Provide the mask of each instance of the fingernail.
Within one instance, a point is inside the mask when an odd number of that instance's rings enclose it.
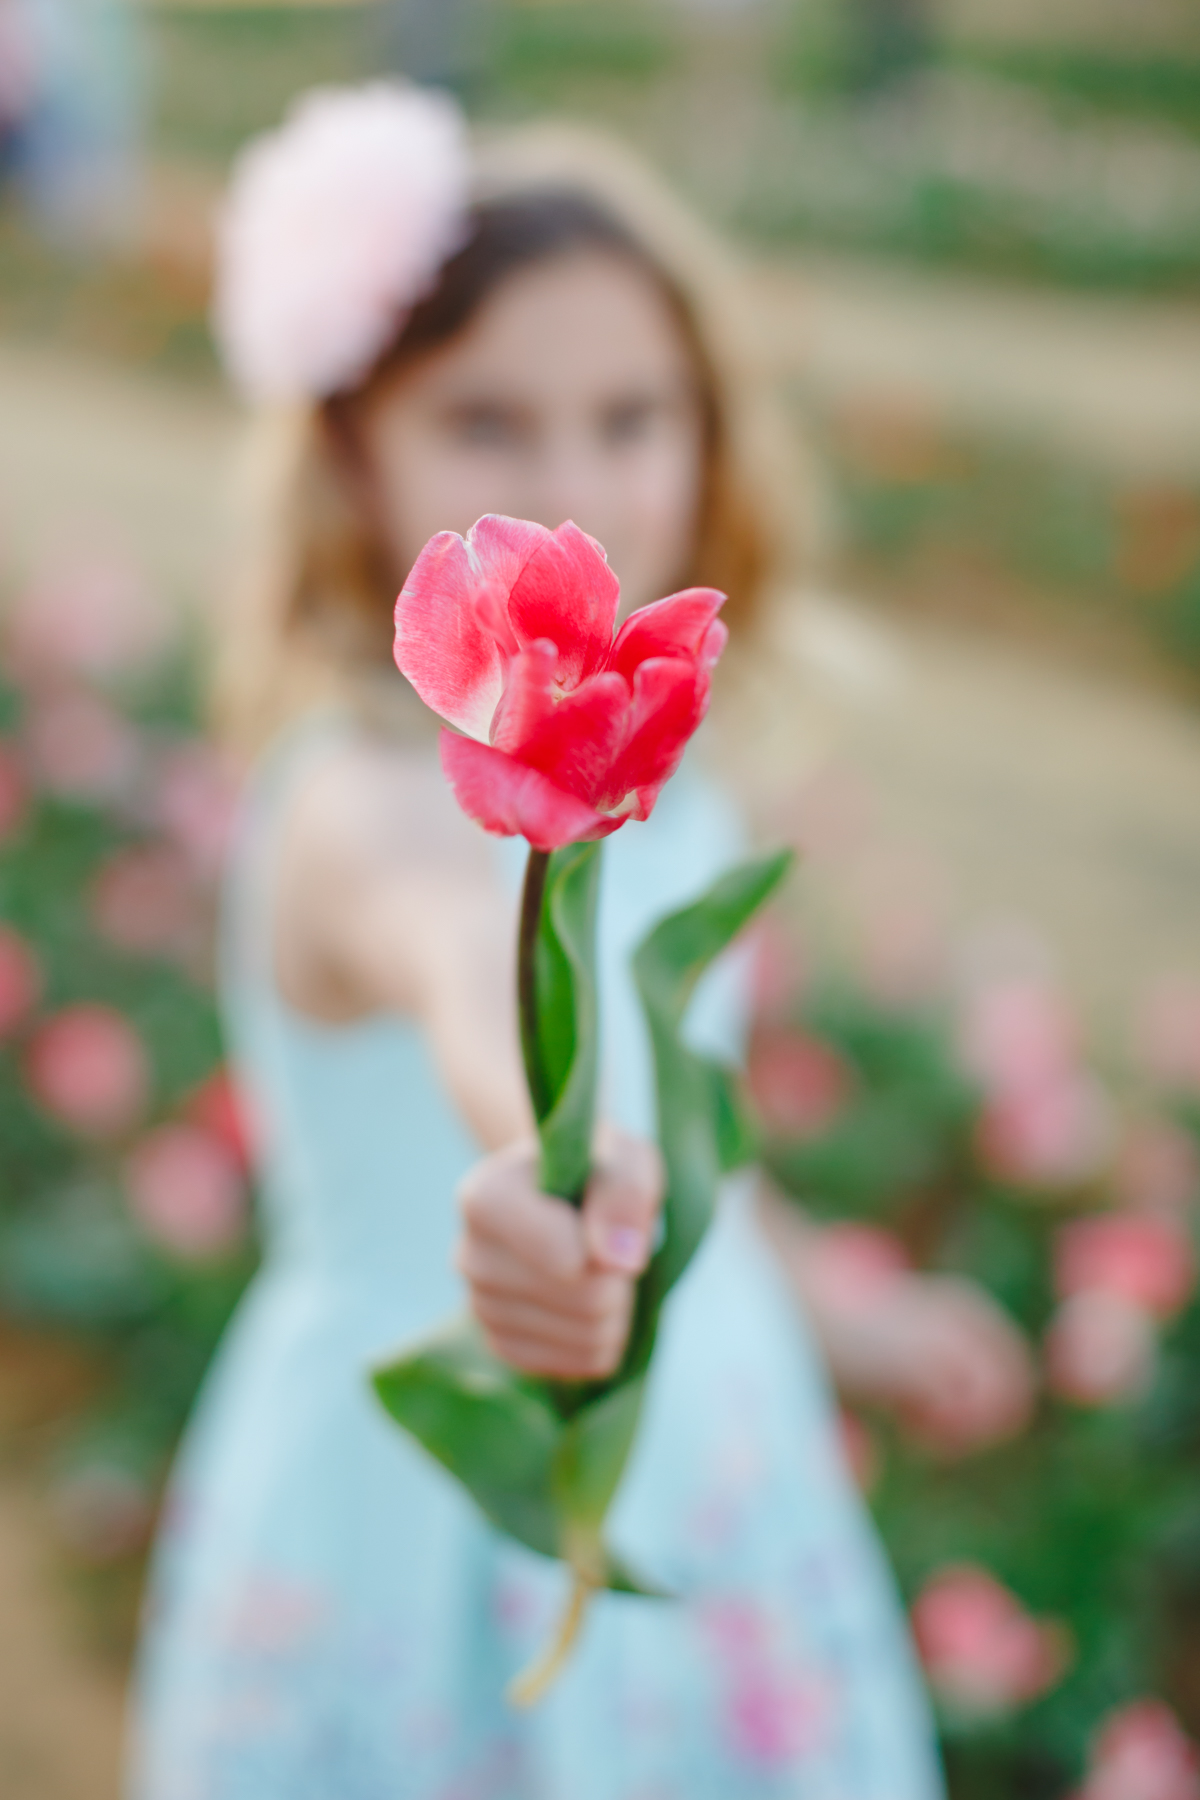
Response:
[[[615,1225],[607,1228],[604,1240],[605,1253],[609,1262],[618,1268],[630,1272],[639,1272],[644,1264],[646,1241],[644,1233],[636,1227]]]

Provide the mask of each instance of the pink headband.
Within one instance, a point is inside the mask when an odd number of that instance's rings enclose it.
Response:
[[[441,265],[464,241],[472,168],[464,118],[452,98],[407,84],[378,82],[356,88],[318,88],[297,100],[282,127],[251,142],[237,160],[219,224],[214,330],[228,372],[247,397],[258,402],[324,398],[362,378],[397,332],[409,310],[431,286]]]

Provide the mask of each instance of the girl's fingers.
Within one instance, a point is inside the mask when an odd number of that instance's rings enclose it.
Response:
[[[583,1232],[588,1254],[593,1264],[630,1276],[640,1274],[649,1260],[664,1189],[664,1169],[656,1145],[610,1128],[598,1135],[596,1160],[583,1207]]]
[[[459,1187],[458,1202],[469,1237],[501,1247],[535,1273],[559,1282],[576,1278],[583,1270],[587,1254],[580,1213],[565,1202],[539,1193],[536,1180],[537,1152],[533,1146],[518,1145],[484,1159],[470,1170]]]
[[[596,1319],[565,1319],[560,1316],[546,1316],[535,1306],[488,1296],[477,1296],[476,1315],[485,1332],[495,1344],[528,1343],[537,1344],[561,1357],[571,1359],[591,1369],[610,1369],[619,1361],[627,1332],[629,1315],[628,1308],[618,1309]]]
[[[465,1252],[459,1263],[471,1288],[475,1310],[509,1308],[518,1313],[536,1314],[546,1329],[574,1328],[582,1333],[627,1317],[632,1307],[632,1286],[620,1277],[596,1273],[573,1285],[539,1285],[517,1266],[496,1255]]]
[[[612,1353],[587,1355],[555,1344],[548,1340],[524,1338],[505,1334],[494,1334],[484,1327],[484,1336],[493,1354],[503,1361],[527,1374],[568,1381],[602,1380],[615,1372],[620,1360],[620,1346]]]

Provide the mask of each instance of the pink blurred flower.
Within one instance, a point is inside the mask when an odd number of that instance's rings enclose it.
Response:
[[[1165,1217],[1130,1213],[1110,1213],[1075,1219],[1061,1228],[1055,1241],[1054,1262],[1057,1293],[1064,1299],[1086,1292],[1102,1292],[1126,1300],[1159,1318],[1169,1318],[1187,1303],[1195,1283],[1195,1259],[1190,1234],[1184,1226]]]
[[[26,1063],[27,1080],[34,1097],[47,1112],[82,1135],[104,1137],[121,1134],[135,1123],[147,1104],[150,1081],[147,1057],[140,1039],[125,1017],[108,1006],[84,1003],[64,1008],[41,1024],[30,1043]]]
[[[874,1306],[882,1293],[911,1270],[910,1260],[899,1239],[883,1228],[856,1223],[841,1223],[828,1226],[814,1234],[810,1251],[812,1270],[826,1300],[834,1308],[851,1312]]]
[[[139,753],[139,736],[109,703],[98,696],[76,689],[39,697],[26,715],[24,730],[34,774],[44,787],[60,797],[95,801],[115,798],[130,786],[136,772]]]
[[[1178,1213],[1200,1193],[1200,1154],[1190,1133],[1168,1120],[1160,1118],[1141,1121],[1129,1130],[1121,1147],[1115,1171],[1116,1191],[1122,1202],[1134,1209],[1153,1212]]]
[[[17,597],[5,624],[10,662],[24,680],[66,676],[101,678],[144,665],[164,649],[169,629],[165,610],[154,602],[139,572],[109,549],[70,551],[47,569]]]
[[[142,1139],[132,1152],[125,1169],[130,1210],[147,1234],[171,1253],[187,1260],[202,1260],[222,1256],[236,1247],[244,1234],[246,1219],[245,1194],[240,1166],[225,1144],[216,1136],[190,1123],[172,1123],[159,1127]]]
[[[243,1171],[248,1173],[254,1162],[253,1137],[248,1104],[228,1069],[220,1066],[192,1094],[186,1105],[186,1115],[189,1120],[221,1141]]]
[[[986,1168],[995,1176],[1017,1186],[1048,1189],[1069,1188],[1091,1179],[1102,1169],[1110,1152],[1113,1132],[1112,1105],[1105,1088],[1085,1071],[1048,1079],[1044,1084],[1003,1092],[990,1100],[981,1113],[976,1133],[976,1149]]]
[[[27,784],[18,758],[7,742],[0,742],[0,842],[12,834],[20,824],[25,814],[27,799]]]
[[[915,1601],[911,1618],[918,1650],[934,1691],[950,1709],[974,1717],[997,1717],[1012,1712],[1049,1689],[1060,1678],[1068,1662],[1068,1638],[1059,1622],[1039,1620],[1028,1612],[1014,1594],[981,1566],[965,1564],[946,1567],[931,1578]]]
[[[1160,983],[1147,998],[1136,1026],[1136,1047],[1143,1065],[1153,1078],[1170,1088],[1188,1091],[1200,1091],[1200,983],[1182,979]]]
[[[1088,1772],[1079,1800],[1200,1800],[1200,1756],[1168,1706],[1153,1698],[1132,1702],[1111,1714],[1092,1743]]]
[[[1149,1389],[1155,1373],[1157,1345],[1152,1319],[1141,1306],[1110,1292],[1092,1290],[1075,1294],[1061,1303],[1048,1328],[1044,1345],[1048,1385],[1059,1397],[1084,1407],[1114,1405],[1140,1398]]]
[[[12,928],[0,922],[0,1038],[7,1037],[24,1021],[38,999],[42,984],[41,972],[35,953],[25,940]]]
[[[91,891],[91,915],[98,933],[121,949],[147,955],[179,955],[193,946],[202,923],[191,869],[180,852],[168,845],[153,844],[120,849],[98,872]]]
[[[961,1046],[964,1064],[990,1094],[1006,1095],[1056,1083],[1075,1069],[1078,1050],[1078,1026],[1063,997],[1045,982],[1020,977],[983,985],[968,999],[962,1023]]]
[[[153,810],[155,821],[173,840],[200,873],[210,877],[220,871],[229,843],[236,813],[237,787],[232,771],[214,749],[199,739],[171,747],[159,760],[157,784]]]
[[[148,1539],[153,1519],[153,1500],[145,1482],[129,1470],[112,1463],[94,1462],[71,1471],[55,1483],[50,1495],[50,1515],[62,1539],[75,1554],[91,1564],[111,1563],[140,1549]]]
[[[832,1126],[851,1096],[855,1080],[850,1067],[832,1046],[791,1028],[763,1026],[753,1034],[749,1059],[749,1079],[754,1098],[768,1130],[785,1136],[805,1138],[818,1137]]]

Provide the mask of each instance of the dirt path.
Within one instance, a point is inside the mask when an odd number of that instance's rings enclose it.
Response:
[[[34,1488],[9,1471],[0,1476],[0,1792],[6,1800],[117,1800],[122,1723],[123,1689],[118,1672],[80,1646],[79,1621],[74,1617],[49,1545]]]

